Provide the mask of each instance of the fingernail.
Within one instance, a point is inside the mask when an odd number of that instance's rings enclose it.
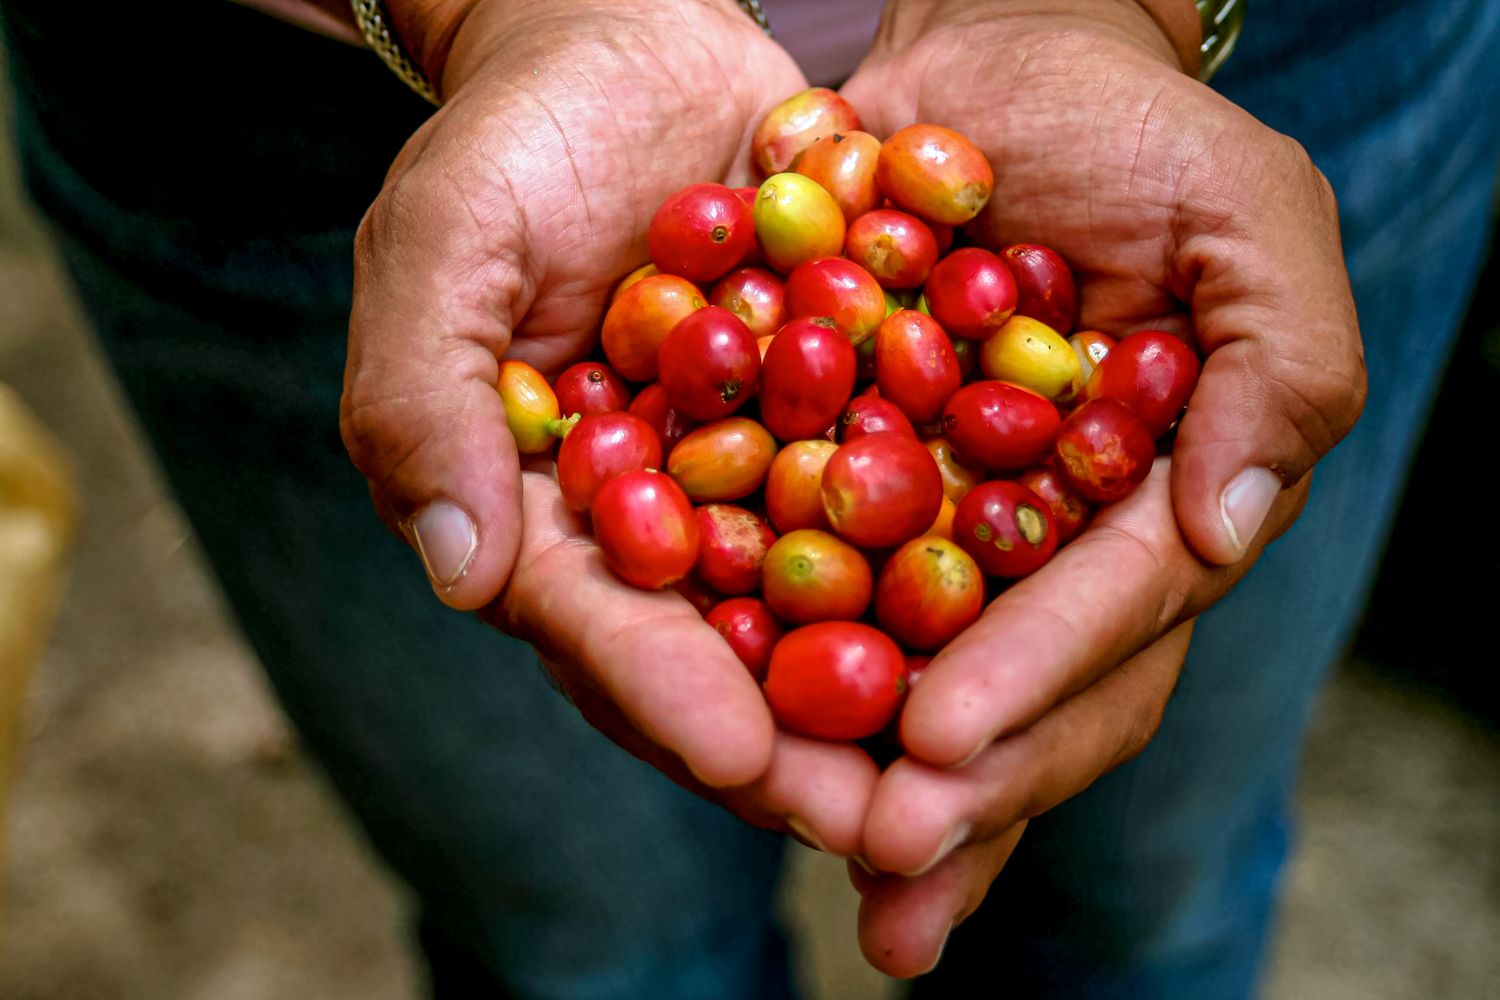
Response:
[[[796,816],[788,816],[786,820],[787,825],[798,839],[807,846],[822,852],[828,853],[827,848],[813,832],[810,826]]]
[[[956,764],[952,766],[954,770],[962,769],[970,764],[987,749],[991,746],[991,741],[987,739],[979,742],[973,750],[965,757]]]
[[[453,585],[465,572],[477,547],[477,537],[474,525],[468,514],[460,507],[448,501],[435,501],[423,508],[411,521],[412,534],[428,575],[437,586],[446,588]]]
[[[952,932],[957,923],[951,924],[940,945],[936,956],[932,964],[918,975],[924,975],[933,971],[940,963],[947,944]]]
[[[951,829],[934,855],[924,864],[917,869],[908,873],[909,877],[916,877],[922,875],[936,866],[956,847],[968,837],[971,828],[967,822],[960,822]]]
[[[1220,500],[1221,513],[1230,543],[1241,558],[1245,554],[1264,522],[1271,506],[1282,488],[1281,479],[1269,469],[1256,467],[1244,470],[1235,477],[1224,490]]]
[[[877,872],[862,855],[856,854],[852,858],[868,875],[876,876]]]

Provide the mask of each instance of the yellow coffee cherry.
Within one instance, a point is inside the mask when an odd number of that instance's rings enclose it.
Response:
[[[796,173],[780,173],[769,177],[759,188],[753,208],[755,232],[767,262],[783,274],[804,261],[841,255],[845,236],[845,221],[837,202],[821,185],[809,178]]]
[[[560,419],[560,407],[554,391],[545,378],[537,369],[523,362],[509,360],[502,363],[497,388],[506,412],[507,423],[521,454],[539,454],[550,449],[555,439],[564,435],[574,421]]]
[[[1066,339],[1040,321],[1024,316],[1014,316],[981,344],[980,367],[987,377],[1017,384],[1041,394],[1056,403],[1068,404],[1082,391],[1083,383],[1079,358]]]

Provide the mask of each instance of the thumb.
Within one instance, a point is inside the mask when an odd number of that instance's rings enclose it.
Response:
[[[389,185],[367,214],[356,239],[354,298],[340,422],[342,438],[356,467],[368,479],[373,501],[384,522],[415,548],[437,596],[454,609],[473,610],[491,603],[505,586],[517,554],[521,519],[519,458],[496,387],[500,361],[510,344],[510,314],[504,304],[514,302],[519,285],[517,255],[463,245],[472,226],[452,215],[451,198],[424,198],[414,170]]]
[[[1224,566],[1241,560],[1262,531],[1280,532],[1284,524],[1267,524],[1272,505],[1281,491],[1298,483],[1321,457],[1349,432],[1362,410],[1366,393],[1366,374],[1355,309],[1342,256],[1334,197],[1326,181],[1298,149],[1300,159],[1281,172],[1274,197],[1244,210],[1245,225],[1208,227],[1203,235],[1188,238],[1179,249],[1178,272],[1198,276],[1190,294],[1195,330],[1207,358],[1174,446],[1172,472],[1173,504],[1183,535],[1203,560]]]

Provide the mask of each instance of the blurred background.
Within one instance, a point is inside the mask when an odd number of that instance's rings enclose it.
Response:
[[[24,696],[18,773],[11,780],[0,940],[0,998],[7,1000],[347,998],[403,1000],[421,995],[401,888],[384,872],[289,732],[209,579],[184,520],[167,495],[73,304],[45,236],[20,199],[0,102],[0,385],[11,386],[58,443],[80,507],[66,590]],[[1499,658],[1483,629],[1496,593],[1492,570],[1500,551],[1482,508],[1483,414],[1500,388],[1500,269],[1492,262],[1454,364],[1360,640],[1324,695],[1303,774],[1301,848],[1291,872],[1268,991],[1271,998],[1500,998],[1500,737],[1494,676]],[[806,943],[799,969],[811,996],[834,1000],[895,995],[897,987],[864,966],[854,936],[855,896],[838,861],[795,847],[783,903]],[[16,660],[0,659],[0,693],[22,681]],[[0,421],[0,457],[26,432]],[[47,601],[35,577],[19,593]],[[0,741],[0,791],[10,748]]]

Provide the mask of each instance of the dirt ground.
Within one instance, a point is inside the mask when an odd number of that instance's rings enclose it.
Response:
[[[11,806],[5,925],[0,942],[0,998],[7,1000],[278,1000],[282,998],[397,1000],[419,996],[422,982],[409,950],[402,890],[374,859],[309,761],[300,756],[249,654],[230,624],[182,518],[168,497],[83,327],[42,235],[18,204],[9,152],[0,143],[0,380],[14,385],[72,452],[85,515],[66,602],[29,698],[25,771]],[[1500,997],[1500,734],[1397,672],[1350,662],[1328,690],[1312,735],[1301,795],[1304,829],[1276,947],[1268,995],[1275,999],[1384,1000]],[[888,996],[894,987],[862,964],[853,935],[854,895],[835,860],[798,849],[787,886],[786,908],[811,945],[802,972],[812,997],[834,1000]]]

